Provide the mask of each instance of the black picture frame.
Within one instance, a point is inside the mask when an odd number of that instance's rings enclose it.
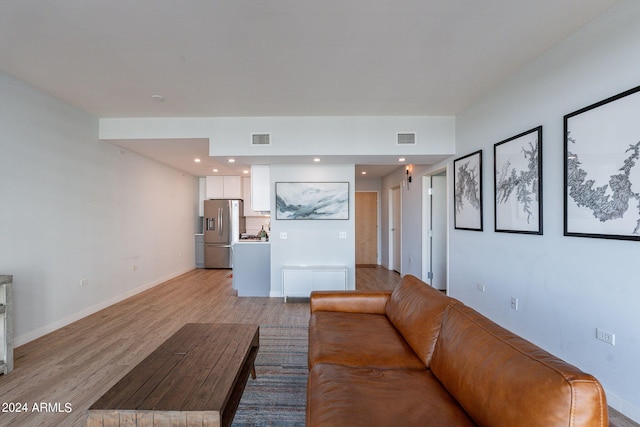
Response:
[[[640,121],[637,116],[640,111],[640,85],[564,116],[564,235],[568,236],[626,240],[640,240],[640,152]]]
[[[454,228],[460,230],[483,231],[482,179],[482,150],[479,150],[454,160]]]
[[[543,235],[543,212],[542,185],[543,181],[542,166],[542,125],[502,141],[494,144],[494,230],[498,232]]]
[[[276,204],[276,220],[349,220],[349,182],[276,182],[275,186]]]

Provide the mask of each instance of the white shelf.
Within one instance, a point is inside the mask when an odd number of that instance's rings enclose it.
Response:
[[[298,265],[296,266],[286,266],[282,267],[282,275],[283,295],[286,303],[287,297],[309,297],[312,291],[321,290],[346,290],[347,280],[347,268],[344,266],[316,266]]]

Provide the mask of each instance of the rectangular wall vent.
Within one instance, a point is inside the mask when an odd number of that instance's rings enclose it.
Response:
[[[397,144],[400,145],[415,145],[416,143],[416,134],[414,133],[397,133]]]
[[[258,146],[271,145],[270,138],[270,134],[266,133],[261,133],[263,134],[252,134],[252,141],[251,145],[254,146]]]

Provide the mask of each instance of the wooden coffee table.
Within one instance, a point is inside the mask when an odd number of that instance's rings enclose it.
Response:
[[[191,323],[185,325],[135,367],[89,408],[87,426],[164,426],[174,425],[197,426],[227,426],[231,424],[249,375],[255,378],[254,362],[259,348],[259,326],[242,324],[215,324]]]

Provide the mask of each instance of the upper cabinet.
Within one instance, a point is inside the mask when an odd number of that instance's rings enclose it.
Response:
[[[242,199],[242,178],[239,176],[206,176],[206,182],[205,199]]]
[[[269,165],[251,165],[251,210],[259,212],[269,212],[271,208],[270,203],[271,198],[270,185],[270,169]]]

